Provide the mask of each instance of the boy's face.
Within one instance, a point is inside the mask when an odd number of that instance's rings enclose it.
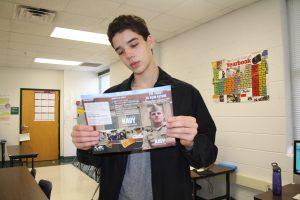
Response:
[[[119,56],[121,60],[132,72],[136,74],[140,74],[144,72],[153,62],[153,56],[151,50],[153,46],[154,42],[153,38],[149,35],[146,42],[142,36],[136,33],[129,29],[127,29],[122,32],[118,33],[113,37],[112,42],[113,47]]]

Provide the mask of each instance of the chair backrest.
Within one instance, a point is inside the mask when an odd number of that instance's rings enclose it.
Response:
[[[50,181],[41,179],[39,182],[39,185],[40,187],[48,198],[49,200],[51,196],[52,187],[52,183]]]
[[[36,169],[33,168],[30,172],[33,177],[35,178],[36,176]]]

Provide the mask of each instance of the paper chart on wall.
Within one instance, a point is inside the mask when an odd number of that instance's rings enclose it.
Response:
[[[50,91],[35,91],[35,115],[34,120],[37,121],[55,121],[55,108],[54,110],[55,104],[55,93]]]
[[[269,69],[268,62],[268,50],[263,50],[263,51],[252,53],[248,55],[234,59],[228,60],[224,60],[212,61],[214,93],[213,98],[214,102],[229,103],[252,102],[269,101],[269,96],[267,92],[267,82]]]
[[[0,121],[8,121],[10,118],[10,107],[11,107],[9,103],[9,97],[7,96],[0,95]]]

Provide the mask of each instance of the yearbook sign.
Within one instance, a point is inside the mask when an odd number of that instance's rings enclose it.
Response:
[[[146,150],[154,148],[161,148],[175,145],[175,139],[166,136],[166,120],[173,115],[172,99],[171,90],[171,86],[163,86],[154,88],[121,92],[92,95],[81,95],[82,104],[77,105],[78,124],[86,124],[94,127],[98,131],[100,132],[100,143],[93,148],[93,153],[98,154],[105,153],[129,151]]]
[[[230,103],[247,102],[252,102],[265,101],[269,100],[269,96],[267,91],[267,78],[269,70],[268,65],[268,50],[263,50],[263,51],[250,54],[245,56],[230,60],[221,60],[212,62],[214,91],[213,100],[216,102]]]

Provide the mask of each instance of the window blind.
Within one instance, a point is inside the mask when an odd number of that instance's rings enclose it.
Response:
[[[294,139],[296,139],[300,140],[300,1],[298,0],[288,0],[287,2],[288,14],[289,30],[290,46],[290,61],[291,65],[292,97],[292,101],[293,119]]]

